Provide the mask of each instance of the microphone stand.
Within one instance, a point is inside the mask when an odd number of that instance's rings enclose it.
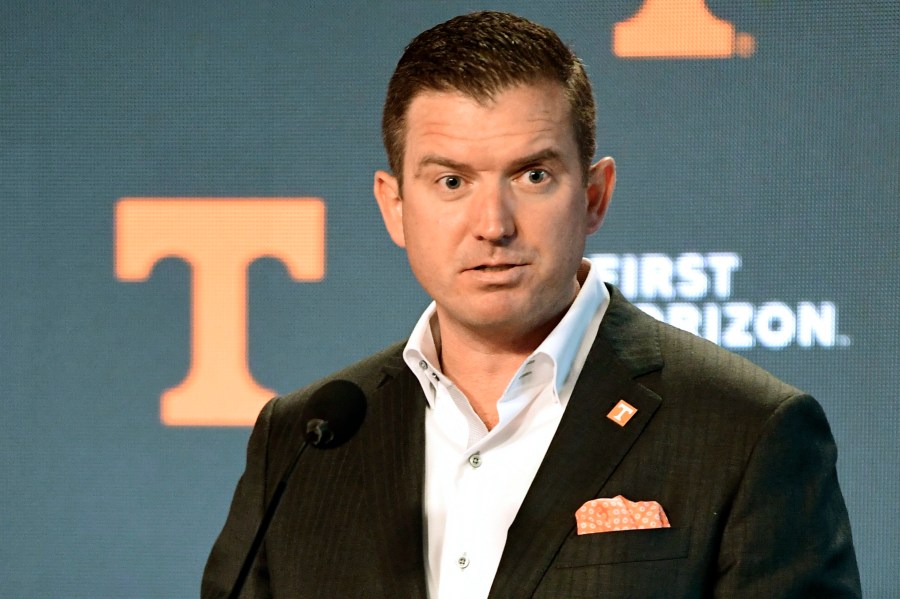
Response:
[[[316,418],[307,422],[307,435],[286,471],[276,487],[263,515],[256,533],[230,593],[227,599],[238,599],[262,543],[292,474],[301,456],[309,445],[318,446],[329,443],[334,435],[329,429],[327,421]]]

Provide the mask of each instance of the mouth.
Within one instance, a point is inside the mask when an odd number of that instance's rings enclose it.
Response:
[[[497,265],[482,265],[476,266],[473,270],[485,272],[501,272],[509,270],[515,268],[519,266],[518,264],[501,264]]]
[[[509,280],[510,277],[516,277],[523,272],[528,263],[515,261],[509,262],[497,262],[489,261],[485,263],[474,264],[466,270],[480,280],[487,281],[494,283]]]

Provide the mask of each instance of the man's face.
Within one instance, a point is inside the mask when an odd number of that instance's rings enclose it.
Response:
[[[449,327],[479,335],[503,335],[510,341],[523,340],[557,320],[573,300],[578,288],[576,277],[587,236],[600,226],[614,183],[614,163],[605,158],[591,168],[588,182],[584,181],[566,97],[560,84],[546,83],[513,87],[497,95],[486,105],[458,92],[422,92],[413,99],[408,110],[402,191],[396,178],[380,170],[375,176],[375,193],[387,228],[395,243],[406,248],[412,271],[426,292],[435,300],[442,333]]]

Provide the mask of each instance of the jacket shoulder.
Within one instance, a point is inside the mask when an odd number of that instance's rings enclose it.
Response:
[[[378,352],[360,360],[306,386],[272,400],[274,404],[272,417],[276,418],[286,416],[299,415],[302,411],[303,406],[310,395],[326,383],[335,380],[346,380],[356,384],[362,389],[366,397],[371,397],[373,391],[379,387],[387,377],[406,367],[402,357],[402,351],[406,341],[402,341],[391,345]]]
[[[726,402],[733,408],[742,403],[768,411],[788,398],[805,394],[802,390],[781,380],[776,376],[742,356],[725,349],[707,340],[664,323],[658,322],[659,343],[664,365],[660,375],[660,381],[705,398],[707,402],[717,399]]]
[[[626,300],[615,288],[611,288],[611,304],[601,326],[602,335],[618,358],[636,380],[666,399],[673,400],[678,396],[688,402],[691,398],[701,399],[708,404],[720,398],[730,403],[768,404],[769,410],[773,407],[771,403],[801,394],[800,390],[782,381],[774,375],[745,358],[696,335],[657,320]]]

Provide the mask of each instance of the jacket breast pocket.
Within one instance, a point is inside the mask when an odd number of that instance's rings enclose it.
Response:
[[[690,528],[660,528],[609,532],[572,536],[564,543],[553,565],[558,568],[571,568],[595,565],[648,561],[669,560],[683,558],[688,555],[690,543]]]

